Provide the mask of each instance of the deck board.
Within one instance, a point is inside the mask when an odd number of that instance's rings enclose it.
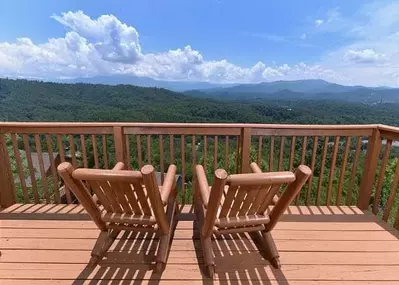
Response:
[[[72,205],[16,205],[0,211],[0,285],[37,284],[89,284],[103,281],[108,284],[139,284],[176,284],[185,281],[191,285],[202,284],[326,284],[399,284],[399,243],[397,231],[390,227],[368,212],[363,212],[355,207],[291,207],[272,233],[280,250],[282,271],[274,270],[261,256],[250,238],[245,235],[235,235],[213,240],[216,259],[216,276],[213,283],[202,275],[202,255],[197,230],[193,229],[192,215],[187,213],[180,215],[166,268],[162,275],[153,273],[154,260],[158,241],[153,234],[124,234],[118,237],[104,260],[94,268],[87,268],[91,250],[99,233],[80,206]]]

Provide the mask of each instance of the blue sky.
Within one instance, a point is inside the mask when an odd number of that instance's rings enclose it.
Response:
[[[0,76],[52,79],[102,75],[124,75],[147,76],[157,79],[220,82],[253,82],[317,78],[344,84],[382,85],[399,86],[399,1],[233,1],[219,0],[197,1],[99,1],[1,0],[0,5]]]

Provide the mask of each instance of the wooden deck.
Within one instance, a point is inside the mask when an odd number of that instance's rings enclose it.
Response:
[[[258,252],[251,239],[244,235],[231,236],[213,241],[216,257],[216,278],[212,281],[203,276],[201,272],[202,257],[198,237],[193,221],[193,215],[189,213],[189,207],[185,207],[180,215],[167,266],[162,275],[152,272],[157,244],[152,235],[121,235],[103,261],[94,268],[87,267],[91,250],[99,232],[80,207],[75,205],[15,205],[0,212],[0,285],[35,284],[185,284],[329,284],[399,284],[399,243],[397,231],[393,229],[368,212],[364,213],[355,207],[291,207],[273,232],[281,256],[282,270],[278,271],[271,268]]]

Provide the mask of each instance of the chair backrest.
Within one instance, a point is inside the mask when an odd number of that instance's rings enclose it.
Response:
[[[149,165],[144,166],[141,171],[121,170],[112,170],[92,169],[84,168],[74,169],[70,163],[65,162],[58,166],[58,171],[64,180],[66,185],[74,194],[95,222],[99,228],[103,230],[107,228],[107,223],[150,226],[158,223],[161,230],[167,232],[168,228],[165,212],[162,203],[159,188],[156,182],[155,171],[153,167]],[[98,199],[103,209],[100,209],[98,205],[94,202],[93,197],[90,193],[90,188]]]
[[[296,169],[295,173],[287,171],[279,172],[238,174],[230,175],[220,175],[221,170],[216,170],[214,183],[211,189],[207,214],[215,213],[213,218],[207,215],[206,219],[214,219],[214,226],[227,232],[229,228],[246,227],[250,226],[263,225],[264,229],[271,230],[292,201],[299,192],[306,181],[311,174],[311,170],[306,165],[301,165]],[[285,190],[278,196],[275,195],[280,192],[280,188],[286,184]],[[256,164],[251,164],[251,169],[259,169]],[[273,205],[271,212],[266,214],[266,210]],[[273,200],[275,196],[279,198],[274,205]],[[213,203],[212,200],[218,200]],[[208,220],[206,224],[211,222]]]

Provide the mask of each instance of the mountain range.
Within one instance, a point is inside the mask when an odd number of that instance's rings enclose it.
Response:
[[[286,81],[263,82],[254,84],[217,84],[206,82],[172,81],[168,81],[156,80],[151,78],[123,75],[101,76],[79,78],[59,81],[65,83],[76,83],[118,85],[122,84],[127,85],[133,85],[143,87],[152,87],[163,88],[178,92],[183,92],[187,95],[204,98],[211,98],[221,100],[276,100],[335,100],[353,102],[359,102],[368,104],[385,103],[399,103],[399,89],[395,88],[385,87],[346,86],[317,79]]]

